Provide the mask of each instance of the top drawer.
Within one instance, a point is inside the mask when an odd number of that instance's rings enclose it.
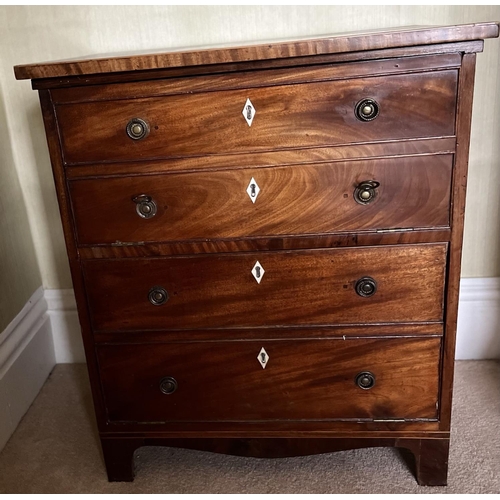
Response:
[[[423,137],[453,136],[457,85],[457,70],[444,70],[435,72],[383,76],[234,90],[230,90],[134,99],[133,94],[124,99],[95,102],[57,104],[56,110],[64,157],[66,164],[197,156],[210,154],[243,153],[307,147],[318,147],[342,144]],[[127,136],[127,124],[138,118],[145,122],[150,133],[138,141]],[[379,114],[366,122],[356,116],[356,109],[365,98],[372,100]]]

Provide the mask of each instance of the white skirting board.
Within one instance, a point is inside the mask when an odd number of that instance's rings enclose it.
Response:
[[[48,307],[48,312],[51,322],[55,354],[57,363],[85,363],[85,357],[75,299],[73,289],[47,289],[44,294]]]
[[[456,359],[500,359],[500,278],[463,278],[461,281],[456,355]],[[57,363],[85,362],[83,347],[80,336],[80,330],[74,297],[72,290],[45,290],[45,296],[52,325]]]
[[[16,317],[0,335],[0,450],[3,448],[37,395],[54,366],[56,362],[52,337],[51,325],[47,312],[47,304],[44,298],[44,290],[40,287],[32,296]]]
[[[500,359],[500,278],[463,278],[461,281],[459,303],[456,353],[455,358],[460,360],[473,359]]]

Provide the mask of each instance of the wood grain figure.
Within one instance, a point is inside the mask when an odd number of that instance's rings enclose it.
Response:
[[[141,98],[55,105],[65,164],[95,163],[105,161],[142,160],[278,150],[386,140],[449,136],[454,135],[457,70],[430,72],[280,86],[269,86],[252,89],[202,92],[153,98]],[[373,121],[362,121],[355,116],[356,105],[366,98],[374,99],[379,106],[379,115]],[[150,132],[144,139],[135,141],[126,135],[126,126],[135,117],[147,122]],[[256,113],[250,126],[243,115],[248,98]]]
[[[110,244],[117,242],[153,242],[222,239],[263,236],[316,234],[349,231],[436,227],[448,227],[452,161],[452,155],[438,155],[340,163],[260,169],[243,169],[214,172],[124,177],[71,181],[70,189],[79,244],[89,245]],[[147,195],[155,205],[155,215],[145,219],[137,209],[137,197],[141,195]],[[366,181],[377,181],[373,199],[364,204],[355,190]],[[252,178],[254,183],[254,191],[252,199]]]
[[[100,331],[185,329],[269,326],[282,326],[334,324],[370,324],[394,322],[425,322],[442,320],[445,271],[447,244],[431,244],[422,246],[400,246],[278,252],[200,255],[153,259],[93,260],[82,262],[94,330]],[[165,290],[165,300],[160,304],[153,304],[149,293],[157,287]],[[358,288],[365,277],[375,284],[362,296]]]

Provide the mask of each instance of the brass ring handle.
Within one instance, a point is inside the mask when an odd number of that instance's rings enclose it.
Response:
[[[155,216],[157,211],[157,205],[150,195],[141,194],[136,196],[131,199],[136,205],[136,211],[139,216],[146,219],[151,218]]]
[[[161,379],[160,384],[160,391],[164,394],[169,395],[173,393],[177,390],[178,386],[178,384],[174,377],[165,377]]]
[[[372,388],[375,384],[375,375],[369,371],[365,371],[358,374],[355,379],[355,382],[358,387],[364,390],[367,390]]]
[[[167,302],[168,298],[169,298],[168,293],[164,288],[159,286],[154,286],[156,287],[151,288],[148,294],[148,298],[151,304],[157,306],[162,305]]]
[[[373,278],[369,277],[363,277],[356,282],[355,287],[356,292],[359,296],[364,297],[369,297],[375,294],[377,290],[377,282]]]
[[[379,105],[374,99],[370,98],[366,98],[359,101],[358,102],[355,107],[355,115],[359,120],[364,121],[372,121],[378,116],[379,112]]]
[[[377,195],[376,189],[380,186],[379,182],[371,180],[367,180],[360,183],[355,189],[353,197],[356,202],[360,204],[365,205],[373,201]]]
[[[129,138],[136,140],[140,140],[144,138],[149,134],[150,130],[148,123],[144,120],[140,118],[132,118],[128,123],[126,127],[126,132]]]

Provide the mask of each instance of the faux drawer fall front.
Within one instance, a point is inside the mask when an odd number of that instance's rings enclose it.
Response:
[[[402,339],[328,340],[247,342],[243,341],[113,345],[99,346],[97,352],[106,407],[109,421],[150,422],[185,421],[238,421],[286,419],[433,419],[437,419],[438,375],[441,343],[439,338],[422,339],[406,338]]]
[[[449,136],[454,134],[457,70],[363,78],[258,88],[177,95],[57,105],[56,111],[64,157],[66,164],[197,156],[209,154],[240,153],[374,141]],[[365,121],[359,114],[362,109],[370,111],[370,105],[374,110]],[[137,130],[139,139],[133,138],[133,132]],[[367,107],[362,105],[368,99]]]
[[[190,240],[194,239],[325,233],[374,229],[448,226],[452,159],[451,155],[428,156],[344,162],[275,168],[248,169],[79,180],[69,182],[79,244],[108,244],[117,242]]]
[[[443,244],[406,245],[315,250],[225,254],[142,259],[92,260],[83,261],[83,265],[90,311],[94,329],[100,331],[191,329],[218,327],[287,325],[418,322],[442,322],[444,281],[447,245]]]

